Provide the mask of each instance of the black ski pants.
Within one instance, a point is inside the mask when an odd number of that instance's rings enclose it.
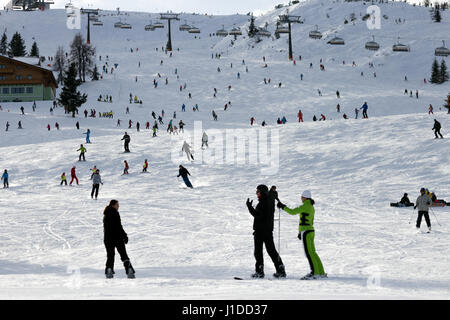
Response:
[[[99,188],[99,184],[93,184],[92,190],[91,193],[91,199],[94,195],[95,192],[95,198],[99,197],[98,196]]]
[[[421,223],[422,219],[422,216],[424,216],[428,227],[431,227],[431,221],[430,223],[429,213],[426,211],[419,211],[416,225],[417,228],[420,228]]]
[[[435,137],[438,138],[438,133],[440,137],[443,138],[442,133],[441,135],[440,129],[434,129]]]
[[[85,153],[80,153],[79,157],[79,161],[81,161],[82,157],[84,162],[85,160]]]
[[[104,242],[107,254],[106,268],[112,268],[114,271],[115,250],[116,248],[120,256],[122,262],[129,261],[129,258],[127,254],[125,245],[123,241],[117,241],[115,242]]]
[[[275,267],[278,272],[280,265],[284,264],[281,259],[281,258],[276,250],[273,238],[273,232],[256,232],[255,230],[254,234],[254,255],[256,260],[255,267],[257,272],[262,269],[264,264],[263,251],[263,246],[265,244],[266,250],[275,266]]]

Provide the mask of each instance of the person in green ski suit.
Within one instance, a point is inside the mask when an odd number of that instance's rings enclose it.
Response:
[[[310,266],[311,272],[300,279],[305,280],[325,278],[328,276],[325,272],[321,261],[315,249],[314,240],[315,233],[313,224],[315,211],[314,206],[314,201],[311,197],[311,193],[308,189],[302,193],[301,198],[303,204],[297,208],[291,209],[279,201],[277,207],[291,215],[300,215],[299,230],[298,238],[303,241],[304,250]]]

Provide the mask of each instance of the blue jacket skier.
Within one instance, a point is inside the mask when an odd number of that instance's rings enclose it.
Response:
[[[8,173],[6,169],[5,169],[3,174],[1,178],[2,181],[3,179],[4,187],[5,188],[9,188],[8,175]]]

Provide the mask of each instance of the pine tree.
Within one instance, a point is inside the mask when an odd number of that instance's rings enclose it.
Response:
[[[6,55],[8,51],[8,47],[7,36],[5,32],[4,32],[0,41],[0,54],[2,55]]]
[[[92,76],[91,80],[94,81],[100,80],[99,79],[99,75],[97,67],[97,65],[95,65],[93,70],[92,72]]]
[[[36,42],[33,42],[33,44],[29,55],[32,57],[39,57],[39,50]]]
[[[77,73],[76,67],[75,63],[72,63],[68,70],[65,74],[64,81],[64,86],[58,100],[58,103],[64,106],[65,110],[68,112],[72,112],[72,117],[74,117],[77,110],[82,104],[86,102],[87,98],[87,94],[81,94],[80,91],[77,91],[77,87],[79,86],[81,81],[76,79]]]
[[[437,23],[441,22],[441,17],[439,7],[438,7],[434,9],[434,13],[433,18],[434,22],[438,22]]]
[[[432,66],[432,72],[430,80],[431,83],[440,83],[440,70],[439,65],[437,59],[434,59]]]
[[[449,80],[449,75],[446,64],[444,59],[443,59],[440,66],[440,83],[443,83]]]
[[[8,54],[12,56],[21,57],[25,56],[26,54],[26,47],[24,43],[24,41],[21,36],[17,31],[13,36],[9,44],[9,49]]]
[[[252,13],[250,20],[250,23],[248,31],[248,35],[251,39],[253,37],[257,34],[258,30],[255,26],[255,19]]]

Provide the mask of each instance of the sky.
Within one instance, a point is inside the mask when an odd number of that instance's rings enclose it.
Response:
[[[255,16],[262,14],[274,8],[275,5],[282,3],[287,4],[289,0],[131,0],[71,0],[76,7],[82,8],[97,8],[107,10],[115,10],[119,7],[123,11],[165,12],[169,10],[176,12],[180,12],[218,14],[234,14],[236,13],[245,14],[249,12],[253,12]],[[64,8],[65,4],[70,0],[53,0],[55,4],[51,8]],[[0,0],[0,8],[10,1],[8,0]],[[410,0],[407,2],[416,3],[423,2],[423,0]],[[449,0],[431,0],[431,2],[443,2]]]
[[[245,14],[251,11],[256,15],[258,15],[274,8],[274,6],[280,3],[288,3],[288,1],[278,0],[135,0],[131,1],[119,0],[71,0],[76,7],[91,8],[98,8],[108,10],[116,10],[117,7],[124,11],[164,12],[171,10],[174,12],[189,12],[215,14],[233,14],[238,13]],[[70,0],[52,0],[56,3],[50,7],[55,8],[64,8],[65,4]],[[0,5],[4,6],[10,0],[0,0]]]

